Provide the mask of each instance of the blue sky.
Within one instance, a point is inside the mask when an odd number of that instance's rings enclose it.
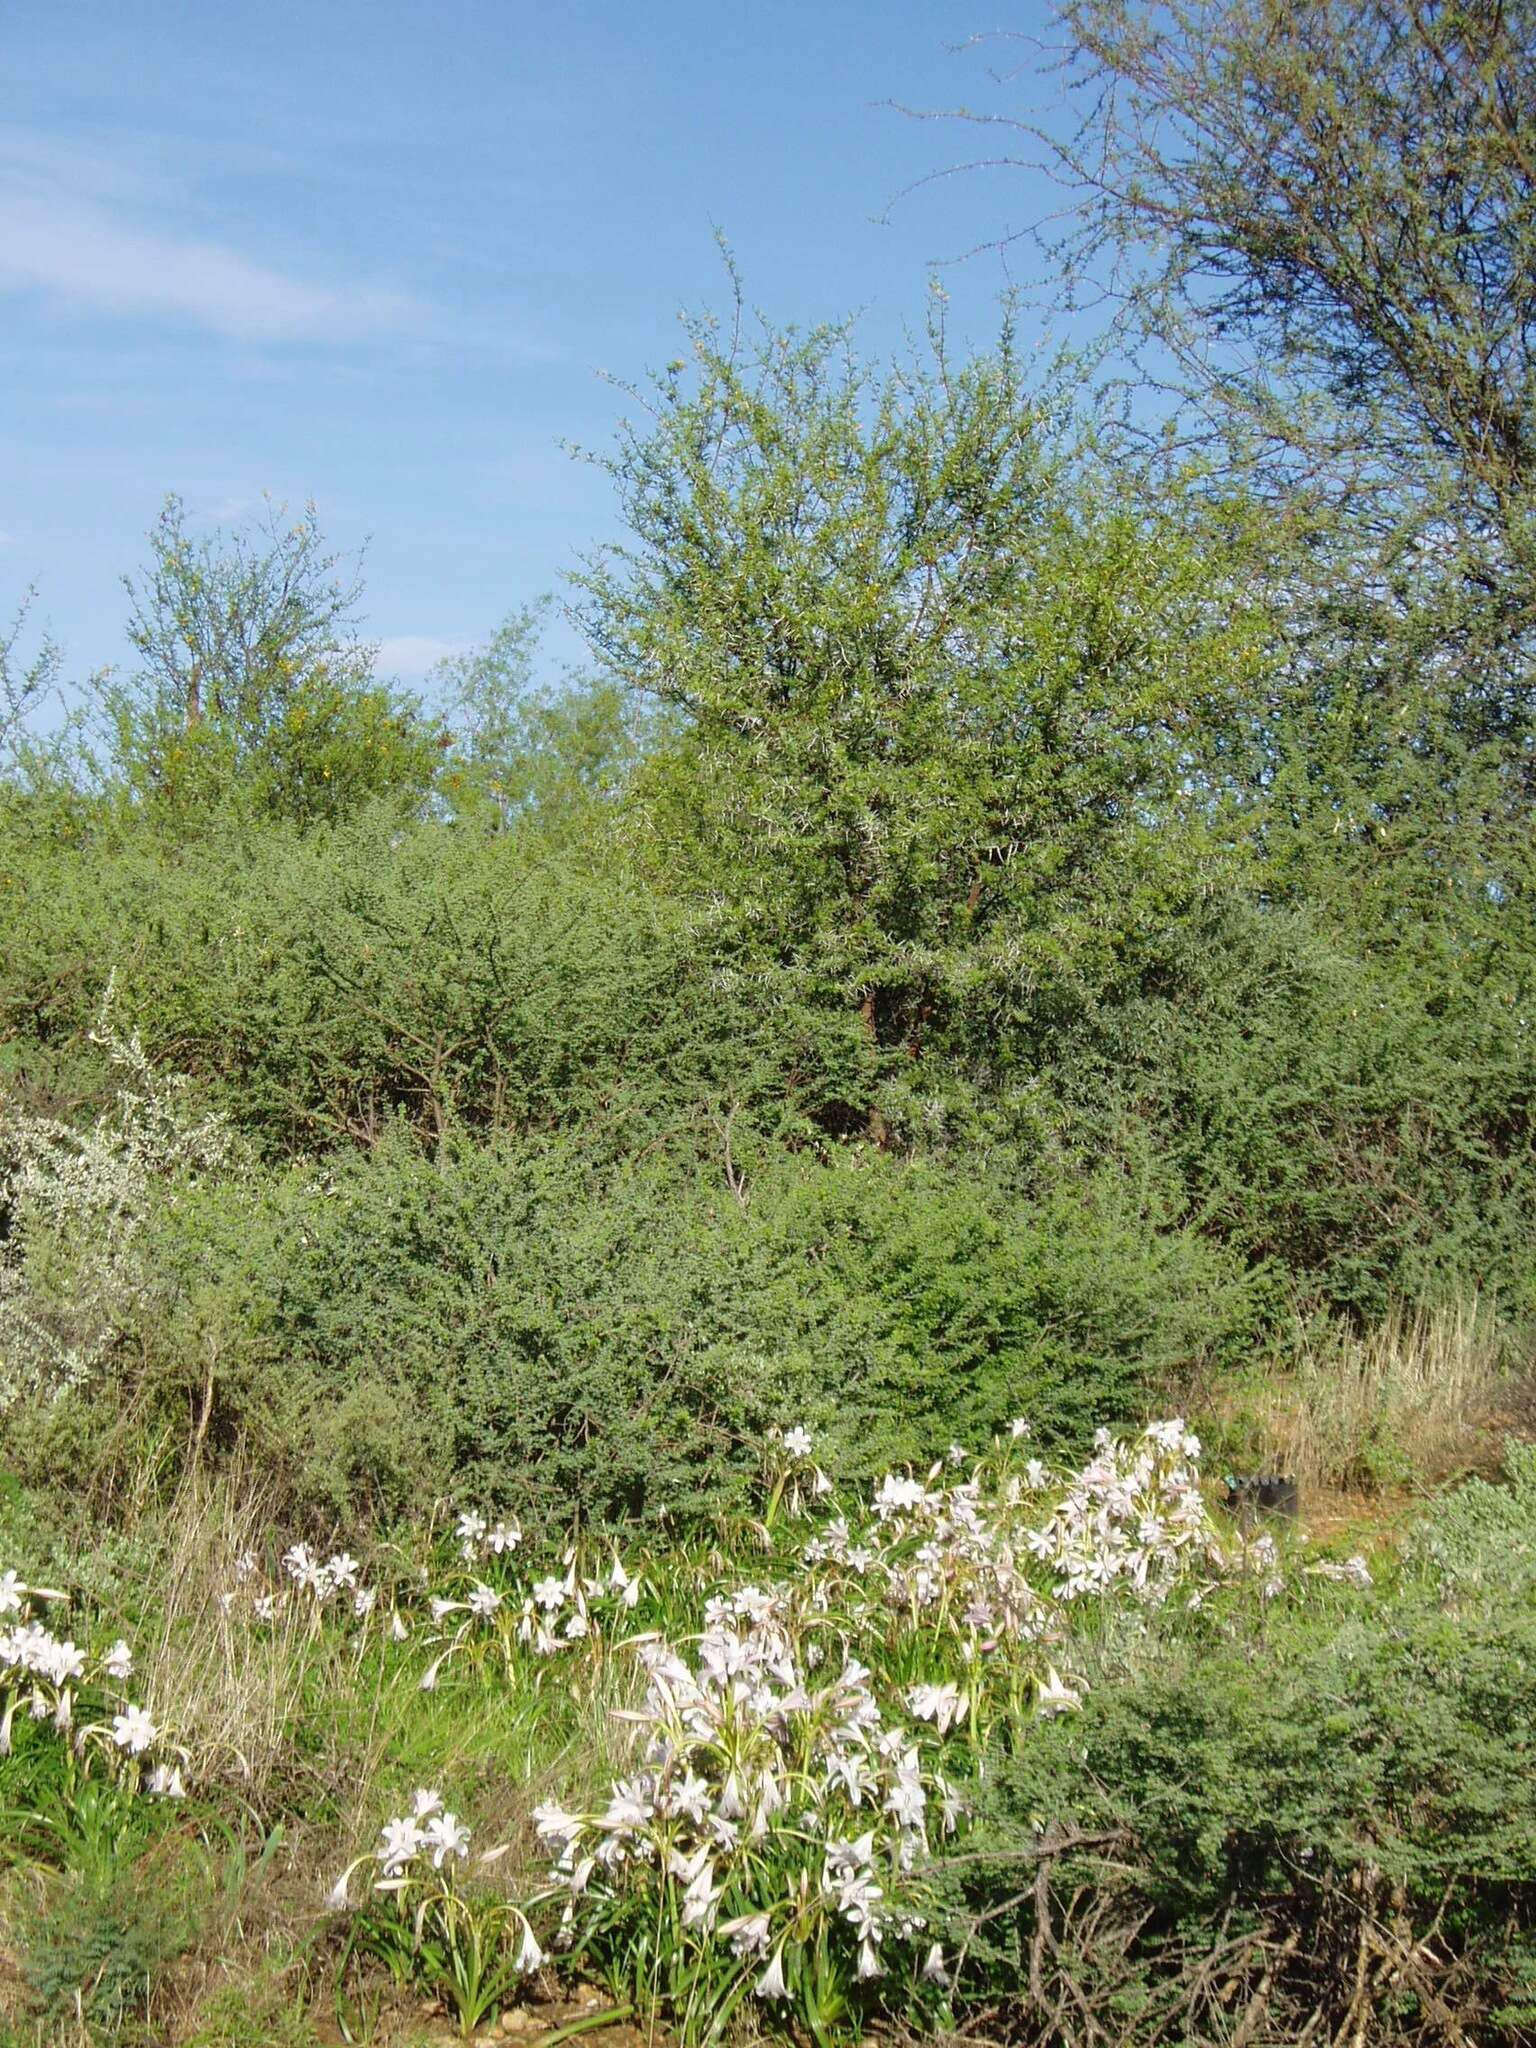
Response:
[[[860,314],[865,346],[882,353],[922,321],[930,264],[1049,207],[1050,193],[1022,174],[940,180],[878,218],[909,182],[976,153],[976,131],[908,119],[880,102],[1004,104],[986,71],[1027,51],[955,52],[979,26],[977,0],[775,0],[763,6],[527,4],[527,0],[213,0],[9,0],[0,27],[6,85],[0,129],[0,317],[8,362],[0,393],[0,610],[31,583],[73,675],[125,659],[120,575],[143,559],[143,534],[171,489],[202,522],[236,521],[267,492],[297,505],[312,497],[332,543],[366,551],[367,625],[388,669],[414,681],[436,654],[483,641],[507,611],[552,588],[579,551],[615,530],[608,484],[558,444],[606,445],[624,401],[598,373],[634,378],[676,353],[678,308],[720,306],[725,290],[713,230],[731,239],[752,300],[780,322]],[[955,332],[983,343],[995,332],[1002,265],[985,255],[944,273]],[[551,657],[574,656],[575,640],[557,628]],[[1047,89],[1024,79],[1011,97],[1018,107]]]

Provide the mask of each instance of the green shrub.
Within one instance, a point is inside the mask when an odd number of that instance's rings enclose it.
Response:
[[[1435,1513],[1426,1542],[1435,1570],[1409,1573],[1361,1610],[1320,1594],[1311,1607],[1228,1628],[1220,1618],[1167,1619],[1133,1656],[1122,1682],[1097,1687],[1075,1719],[1044,1728],[993,1768],[987,1846],[964,1888],[978,1987],[1036,1985],[1021,2001],[1024,2039],[1043,2038],[1051,2010],[1116,2014],[1124,2044],[1151,2041],[1170,2009],[1183,2011],[1183,2039],[1213,2041],[1255,1997],[1251,2041],[1293,2041],[1315,2011],[1335,2033],[1346,2016],[1392,2040],[1439,2039],[1445,2014],[1480,2040],[1521,2041],[1536,2019],[1531,1928],[1536,1902],[1536,1617],[1527,1582],[1504,1577],[1512,1545],[1518,1569],[1536,1531],[1531,1452],[1515,1453],[1510,1487],[1470,1486]],[[1350,2006],[1363,1980],[1368,2002]]]
[[[849,1475],[866,1477],[955,1440],[977,1447],[1022,1412],[1045,1443],[1082,1444],[1095,1426],[1134,1410],[1147,1386],[1244,1341],[1246,1289],[1218,1252],[1170,1224],[1151,1193],[1110,1176],[1028,1194],[1013,1184],[853,1148],[824,1159],[787,1153],[748,1127],[736,1130],[732,1183],[720,1154],[688,1139],[629,1161],[577,1136],[477,1142],[460,1132],[428,1157],[398,1125],[369,1153],[213,1188],[160,1213],[150,1311],[99,1408],[101,1428],[120,1431],[124,1387],[140,1423],[113,1454],[144,1462],[157,1430],[211,1447],[252,1442],[295,1499],[327,1513],[397,1514],[448,1490],[525,1504],[555,1519],[706,1515],[731,1504],[755,1467],[765,1427],[803,1420],[826,1438]],[[28,1478],[79,1471],[91,1398],[19,1420],[14,1457]]]

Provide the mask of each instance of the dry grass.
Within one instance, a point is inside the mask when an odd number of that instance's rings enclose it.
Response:
[[[248,1549],[262,1554],[271,1540],[270,1503],[252,1474],[235,1472],[208,1479],[192,1474],[152,1533],[154,1588],[152,1632],[142,1629],[134,1639],[141,1687],[151,1709],[189,1750],[198,1779],[232,1782],[257,1797],[277,1768],[293,1758],[293,1734],[315,1685],[316,1664],[354,1661],[334,1631],[320,1631],[313,1615],[297,1602],[285,1602],[273,1624],[254,1629],[245,1613],[230,1614],[219,1597],[232,1587],[232,1561]],[[357,1676],[355,1671],[327,1673],[328,1683],[345,1684]]]
[[[514,1682],[419,1690],[420,1653],[368,1650],[366,1635],[317,1623],[308,1603],[287,1600],[274,1623],[254,1628],[244,1602],[228,1613],[218,1596],[231,1586],[230,1562],[247,1549],[268,1558],[283,1542],[260,1480],[249,1472],[188,1478],[169,1509],[139,1525],[155,1556],[152,1624],[135,1635],[140,1686],[153,1713],[189,1751],[198,1783],[227,1788],[256,1810],[283,1814],[284,1842],[264,1885],[260,1946],[301,1942],[315,1931],[319,1903],[341,1867],[372,1842],[380,1816],[378,1786],[415,1782],[437,1786],[472,1815],[478,1847],[508,1846],[497,1873],[508,1885],[535,1881],[547,1855],[534,1837],[529,1814],[540,1799],[558,1795],[586,1805],[630,1762],[636,1735],[621,1711],[634,1705],[640,1681],[630,1659],[611,1656],[579,1676],[559,1660]]]
[[[1380,1493],[1432,1487],[1494,1462],[1503,1438],[1536,1425],[1536,1373],[1531,1348],[1476,1297],[1453,1304],[1397,1311],[1363,1335],[1341,1321],[1316,1319],[1300,1327],[1289,1362],[1273,1362],[1236,1385],[1207,1387],[1203,1404],[1221,1435],[1258,1468],[1296,1476],[1305,1496],[1331,1493]]]

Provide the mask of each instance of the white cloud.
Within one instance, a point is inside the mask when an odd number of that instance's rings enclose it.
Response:
[[[419,348],[540,362],[563,359],[565,350],[505,311],[477,319],[462,306],[449,309],[352,274],[346,250],[337,257],[317,245],[304,267],[260,253],[244,232],[232,237],[207,211],[211,191],[223,192],[242,179],[246,198],[292,168],[282,156],[229,142],[189,152],[184,140],[123,129],[63,135],[0,121],[0,295],[30,293],[90,314],[169,322],[214,332],[254,346],[304,342],[338,345],[385,338]],[[256,375],[271,360],[253,352],[245,372]]]
[[[318,285],[287,276],[225,244],[136,225],[95,202],[62,194],[0,189],[0,290],[35,290],[108,313],[171,317],[246,341],[348,340],[367,333],[410,325],[414,308],[402,295],[366,287]]]
[[[429,635],[401,635],[385,639],[378,645],[375,666],[380,673],[410,679],[421,679],[440,661],[465,652],[465,642],[447,640]]]

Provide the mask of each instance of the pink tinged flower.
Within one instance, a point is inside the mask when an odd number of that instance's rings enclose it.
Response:
[[[112,1718],[112,1738],[115,1745],[135,1756],[143,1755],[154,1742],[158,1732],[148,1713],[142,1708],[132,1706]]]

